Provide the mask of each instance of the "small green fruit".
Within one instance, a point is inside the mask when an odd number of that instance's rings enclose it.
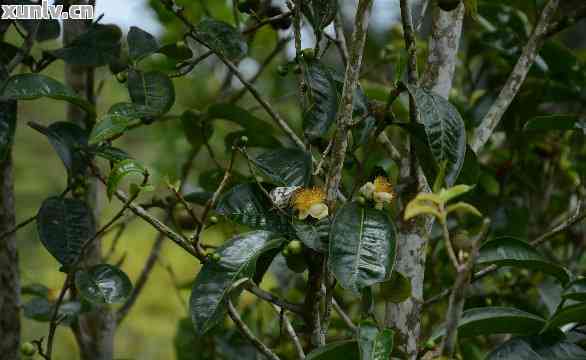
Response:
[[[221,260],[221,256],[219,254],[215,253],[213,253],[212,255],[211,253],[211,258],[213,262],[219,262]]]
[[[286,248],[282,250],[282,255],[287,258],[287,256],[288,258],[291,254],[288,248]]]
[[[458,6],[460,4],[461,0],[439,0],[438,5],[442,10],[447,11],[451,11],[455,10]]]
[[[315,57],[315,50],[312,48],[307,48],[302,50],[303,57],[307,60],[313,60]]]
[[[209,222],[213,224],[217,224],[219,221],[218,217],[213,215],[214,216],[210,216],[209,221]]]
[[[286,65],[279,65],[277,68],[277,72],[280,76],[284,76],[283,77],[288,75],[288,66]]]
[[[298,255],[302,253],[303,249],[303,244],[298,240],[294,240],[290,242],[289,243],[287,247],[287,248],[292,255]]]
[[[366,203],[366,198],[362,196],[360,196],[357,198],[357,202],[361,205],[365,205]]]
[[[249,140],[250,139],[246,136],[241,136],[240,140],[243,145],[247,144]]]
[[[37,350],[36,349],[34,345],[30,342],[25,342],[21,345],[20,349],[21,353],[26,356],[31,356],[35,355]]]

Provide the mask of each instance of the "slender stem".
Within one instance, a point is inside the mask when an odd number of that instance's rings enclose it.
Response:
[[[455,270],[459,272],[461,267],[456,255],[453,245],[451,241],[446,219],[441,219],[440,222],[442,226],[442,230],[446,248],[449,256],[454,266]]]
[[[542,12],[539,20],[532,34],[523,49],[522,54],[495,102],[492,105],[475,131],[471,146],[472,150],[477,153],[486,143],[489,139],[517,94],[525,80],[541,46],[547,34],[548,29],[553,18],[558,8],[560,0],[550,0],[545,6]]]
[[[304,311],[303,305],[299,304],[291,303],[273,294],[262,289],[256,285],[251,281],[249,281],[244,285],[247,291],[253,294],[259,298],[279,307],[289,311],[298,315],[303,315]]]
[[[341,307],[335,298],[332,301],[333,307],[334,309],[338,314],[344,323],[354,332],[358,330],[357,326],[353,323],[351,318],[350,317]]]
[[[277,305],[272,305],[273,309],[282,317],[285,327],[285,329],[293,342],[295,348],[299,359],[302,360],[306,358],[304,350],[299,338],[296,333],[289,319],[286,314],[282,313],[283,309],[278,307]]]
[[[247,35],[255,32],[265,25],[269,24],[291,17],[293,13],[291,11],[287,11],[275,16],[269,17],[262,20],[248,28],[242,31],[242,34]]]
[[[13,228],[1,234],[0,235],[0,240],[2,240],[11,235],[15,233],[19,230],[23,228],[33,222],[37,220],[37,215],[35,215],[31,217],[18,224]]]
[[[65,295],[67,291],[70,287],[72,282],[73,276],[73,272],[69,272],[66,277],[58,298],[54,306],[53,312],[49,326],[49,332],[47,340],[47,348],[45,354],[45,359],[51,360],[52,356],[53,346],[55,333],[59,323],[58,319],[59,309],[64,299]]]

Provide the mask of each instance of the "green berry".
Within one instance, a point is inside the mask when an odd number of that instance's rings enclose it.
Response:
[[[213,215],[212,217],[211,215],[209,219],[210,223],[215,224],[217,224],[219,221],[218,217]]]
[[[217,262],[219,262],[221,260],[221,256],[219,254],[215,253],[214,252],[211,256],[212,261]]]
[[[246,136],[241,136],[240,140],[243,145],[247,144],[249,140],[250,139]]]
[[[288,66],[286,65],[279,65],[277,68],[277,72],[279,75],[284,77],[285,76],[288,74]]]
[[[35,355],[36,351],[37,351],[35,345],[30,342],[26,342],[22,344],[20,348],[21,353],[26,356],[31,356]]]
[[[302,50],[303,57],[307,60],[313,60],[315,57],[315,50],[312,48],[307,48]]]
[[[291,254],[289,249],[287,248],[286,248],[282,250],[282,255],[286,257],[286,258],[290,256]]]
[[[357,202],[361,205],[365,205],[366,203],[366,198],[364,196],[360,196],[357,198]]]
[[[290,254],[294,255],[298,255],[302,253],[303,249],[303,244],[298,240],[294,240],[288,243],[287,250],[289,250]]]

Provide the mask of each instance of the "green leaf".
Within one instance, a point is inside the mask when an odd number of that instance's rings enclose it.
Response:
[[[190,59],[194,56],[192,52],[186,45],[179,45],[176,43],[168,44],[161,47],[157,52],[164,55],[173,60],[177,62],[185,61]]]
[[[391,329],[384,329],[383,331],[379,331],[375,323],[369,320],[365,320],[359,324],[358,335],[358,343],[360,351],[360,360],[386,360],[390,359],[391,351],[392,353],[394,333]]]
[[[348,203],[338,210],[332,224],[330,235],[329,254],[329,266],[342,287],[358,293],[364,288],[383,281],[390,277],[395,259],[396,232],[393,224],[385,213],[371,208],[362,207],[355,203]]]
[[[463,202],[458,202],[458,203],[451,205],[449,205],[446,209],[446,213],[457,212],[467,213],[478,217],[482,217],[482,215],[478,209],[471,205],[467,203]]]
[[[306,360],[329,360],[352,359],[360,359],[360,353],[358,343],[354,340],[347,340],[345,341],[339,341],[330,343],[324,346],[314,350],[307,355]]]
[[[545,320],[538,316],[515,308],[501,307],[484,307],[465,310],[458,325],[458,332],[460,337],[469,337],[482,335],[505,334],[533,334],[538,332],[545,324]],[[443,327],[434,332],[430,339],[435,341],[445,334],[445,330]]]
[[[187,140],[196,151],[207,142],[212,136],[214,132],[214,128],[207,117],[201,114],[188,110],[181,115],[181,120],[185,136]]]
[[[525,124],[523,130],[526,131],[543,131],[566,130],[572,130],[577,129],[577,125],[582,117],[576,114],[557,114],[553,115],[538,116],[531,119]]]
[[[570,279],[570,272],[565,268],[549,261],[532,246],[524,241],[510,237],[503,237],[487,242],[481,246],[476,264],[481,265],[487,265],[494,264],[500,267],[509,266],[520,267],[543,272],[553,276],[565,285]]]
[[[373,351],[374,344],[379,333],[376,323],[370,320],[363,320],[359,324],[357,336],[360,353],[360,360],[371,360]]]
[[[393,272],[390,279],[380,284],[381,291],[380,292],[382,297],[387,301],[397,304],[402,303],[410,297],[412,292],[412,288],[410,280],[401,273],[394,271]]]
[[[278,186],[308,186],[311,180],[312,172],[312,162],[311,155],[303,150],[290,148],[281,148],[269,151],[263,153],[257,157],[252,159],[252,162],[259,171],[264,175],[273,183]]]
[[[18,24],[22,26],[28,35],[37,25],[38,27],[35,39],[38,42],[42,42],[59,38],[61,32],[61,28],[59,20],[53,19],[40,19],[38,20],[17,20]]]
[[[23,305],[23,313],[25,317],[40,322],[50,322],[54,312],[54,304],[44,297],[35,297]],[[76,301],[65,301],[60,305],[58,312],[58,317],[63,320],[60,322],[65,325],[71,325],[75,320],[82,310],[80,302]]]
[[[131,158],[131,156],[125,151],[121,149],[115,147],[104,145],[106,146],[101,146],[94,149],[93,151],[95,155],[101,157],[114,163]]]
[[[133,159],[127,159],[116,163],[114,167],[111,171],[109,176],[107,180],[107,195],[110,200],[118,188],[122,180],[128,176],[132,175],[136,175],[140,177],[140,181],[136,183],[138,184],[142,182],[147,173],[146,169],[140,164]]]
[[[94,145],[102,142],[114,140],[123,135],[127,130],[141,123],[139,119],[113,114],[105,114],[94,127],[90,135],[89,142],[90,145]]]
[[[329,69],[317,60],[302,61],[304,79],[307,89],[304,95],[303,120],[303,127],[305,135],[311,140],[324,137],[336,120],[338,105],[338,92],[336,83]]]
[[[300,222],[293,222],[292,226],[298,238],[306,246],[317,252],[324,253],[328,250],[328,246],[330,230],[330,221],[327,217],[314,223]]]
[[[95,223],[92,212],[84,202],[80,200],[56,197],[50,197],[44,201],[38,213],[37,222],[37,230],[41,241],[47,250],[64,266],[73,265],[79,258],[83,244],[91,238],[95,231]]]
[[[239,184],[234,187],[221,196],[216,207],[217,212],[233,221],[250,227],[254,229],[279,229],[286,225],[286,219],[283,219],[280,214],[272,210],[272,205],[269,200],[256,183],[249,183],[247,184]]]
[[[87,149],[88,143],[88,137],[86,131],[74,124],[69,122],[57,122],[52,124],[47,128],[34,125],[34,128],[46,135],[67,170],[69,176],[72,177],[84,173],[88,165],[88,161],[87,156],[82,151]]]
[[[156,115],[161,115],[165,113],[171,108],[175,101],[175,91],[173,83],[168,76],[161,72],[156,71],[144,72],[137,70],[130,70],[128,73],[128,90],[133,103],[138,105],[142,105],[151,111]]]
[[[132,26],[129,31],[127,38],[130,59],[134,61],[138,61],[158,51],[160,47],[157,41],[154,36],[147,32],[137,27]]]
[[[547,323],[541,332],[545,332],[551,329],[558,328],[570,323],[582,323],[586,322],[586,303],[579,303],[572,305],[566,306],[560,309],[554,314],[550,318]]]
[[[70,64],[97,67],[106,65],[119,57],[121,46],[120,42],[122,35],[121,29],[114,25],[105,25],[95,24],[64,47],[58,50],[50,51],[52,55]]]
[[[445,181],[448,186],[452,186],[460,173],[465,158],[466,150],[466,129],[462,118],[456,108],[441,96],[426,91],[418,87],[411,85],[407,85],[410,93],[415,99],[419,115],[427,136],[427,140],[432,153],[437,164],[447,161],[446,176]]]
[[[87,270],[77,272],[75,278],[75,285],[81,296],[85,299],[95,304],[112,304],[124,302],[132,290],[132,283],[126,274],[118,268],[114,266],[106,264],[100,264],[92,267]]]
[[[227,23],[207,18],[201,21],[195,26],[194,33],[197,39],[213,51],[221,54],[231,61],[237,62],[246,56],[248,49],[246,42],[238,30]]]
[[[562,298],[568,300],[573,300],[582,302],[586,302],[586,278],[581,278],[583,279],[578,279],[571,282],[565,288],[562,293]]]
[[[266,231],[254,231],[237,236],[226,242],[214,252],[220,257],[219,261],[209,261],[205,263],[197,276],[193,285],[190,301],[191,316],[197,333],[201,335],[209,331],[223,316],[225,312],[225,304],[229,291],[234,283],[240,279],[254,276],[257,260],[263,253],[282,246],[284,240],[276,237],[273,233]]]
[[[51,78],[40,74],[33,73],[29,74],[20,74],[10,77],[6,83],[1,93],[3,97],[16,100],[34,100],[42,97],[46,97],[58,100],[63,100],[78,106],[85,110],[91,116],[95,116],[95,108],[88,102],[76,94],[74,90]]]
[[[565,340],[547,336],[535,336],[531,337],[517,337],[507,341],[491,352],[486,358],[486,360],[555,360],[559,359],[570,360],[586,360],[586,352],[577,345]]]
[[[185,200],[191,203],[197,204],[201,206],[205,206],[208,202],[208,201],[212,199],[213,195],[213,193],[212,192],[204,191],[196,191],[188,194],[184,196]]]
[[[446,203],[454,199],[467,193],[473,189],[475,187],[467,185],[461,184],[460,184],[447,189],[444,189],[440,190],[439,195],[443,202]]]
[[[15,132],[16,130],[17,108],[17,102],[12,100],[8,100],[4,101],[0,101],[0,162],[3,163],[8,157],[11,152],[14,141]]]

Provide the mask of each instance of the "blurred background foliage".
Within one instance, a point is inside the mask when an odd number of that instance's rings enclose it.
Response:
[[[529,135],[521,131],[526,121],[534,116],[555,112],[583,113],[586,100],[586,24],[579,24],[546,43],[527,81],[495,137],[495,146],[481,155],[479,167],[475,173],[479,188],[467,200],[493,219],[493,234],[513,235],[530,240],[547,229],[557,215],[563,213],[584,184],[584,157],[583,134],[557,132]],[[510,72],[529,34],[543,1],[536,0],[480,1],[479,14],[483,21],[466,20],[452,100],[460,110],[470,130],[480,120]],[[192,338],[190,321],[185,320],[189,285],[199,268],[192,258],[173,245],[165,243],[161,259],[137,304],[118,331],[116,338],[116,357],[136,359],[174,359],[178,347],[185,359],[201,358],[186,349]],[[179,116],[185,109],[202,110],[240,90],[238,81],[226,76],[226,69],[211,56],[185,77],[174,78],[177,100],[166,120],[133,130],[116,143],[150,168],[158,197],[168,196],[164,179],[175,180],[191,147],[185,138]],[[50,100],[20,103],[18,128],[14,151],[17,216],[20,221],[34,215],[44,198],[65,188],[65,171],[48,141],[23,124],[33,121],[47,125],[65,119],[65,104]],[[404,44],[398,24],[398,0],[377,0],[366,50],[361,83],[370,100],[385,100],[397,68],[405,59]],[[509,270],[478,284],[477,294],[467,305],[510,304],[534,312],[545,311],[543,297],[549,283],[542,281],[542,275]],[[297,97],[297,79],[291,72],[285,77],[277,75],[277,67],[291,60],[292,48],[288,48],[265,68],[256,86],[299,131],[301,126],[301,114]],[[23,285],[41,282],[58,291],[65,275],[57,271],[58,265],[40,244],[34,225],[17,233]],[[123,270],[134,280],[139,273],[155,238],[155,232],[141,221],[133,221],[118,244],[112,262],[121,261]],[[216,160],[206,151],[199,152],[187,191],[204,185],[201,176],[228,160],[224,137],[239,127],[220,120],[210,141]],[[249,56],[239,64],[245,74],[252,75],[283,37],[290,36],[289,31],[275,31],[267,26],[249,39]],[[142,4],[146,10],[130,16],[124,25],[142,26],[144,16],[152,13],[161,25],[160,43],[182,42],[183,26],[155,0]],[[586,228],[579,226],[566,235],[561,235],[548,246],[548,255],[562,261],[574,257],[573,270],[583,274],[585,263],[580,250],[586,241]],[[239,303],[254,330],[264,334],[279,334],[278,316],[267,306],[245,295]],[[435,294],[453,281],[445,251],[432,241],[426,288],[427,296]],[[105,113],[112,104],[128,100],[127,89],[104,67],[96,71],[99,114]],[[194,22],[209,14],[233,24],[231,0],[181,0],[186,16]],[[295,300],[300,298],[303,290],[295,285],[301,275],[278,277],[284,272],[284,261],[280,256],[274,274],[262,284]],[[252,350],[230,331],[218,330],[218,343],[232,344],[219,350],[226,359],[246,358],[243,354]],[[61,360],[77,359],[74,339],[66,328],[59,328],[54,358]],[[219,244],[238,230],[232,225],[221,222],[205,231],[204,243]],[[37,339],[46,334],[47,324],[24,319],[23,340]],[[418,44],[421,69],[425,62],[429,14],[422,23]],[[427,313],[425,333],[445,314],[445,302],[440,302]],[[393,175],[397,167],[381,152],[376,152],[367,166],[382,166]],[[174,65],[162,56],[148,60],[146,67],[172,72]],[[464,342],[473,359],[488,348],[481,339]],[[238,103],[262,118],[266,116],[248,94]],[[118,209],[119,203],[100,198],[103,220]],[[340,59],[333,45],[323,60],[342,71]],[[63,80],[63,62],[54,62],[45,74]],[[286,353],[291,348],[285,337],[275,336],[271,345]],[[406,100],[401,98],[394,110],[399,119],[406,119]],[[101,7],[106,14],[120,6],[134,6],[142,0],[125,0],[123,5]],[[355,1],[342,1],[347,20],[351,18]],[[357,304],[358,298],[340,298],[345,306]],[[311,46],[311,33],[304,30],[304,47]],[[336,317],[332,325],[343,336],[343,326]],[[43,43],[45,49],[58,48],[58,42]],[[249,174],[243,161],[237,171]],[[13,32],[6,38],[11,42],[18,38]],[[203,349],[210,346],[204,338],[200,343]],[[187,216],[179,213],[176,217],[179,223]],[[393,129],[388,133],[400,136],[400,130]]]

